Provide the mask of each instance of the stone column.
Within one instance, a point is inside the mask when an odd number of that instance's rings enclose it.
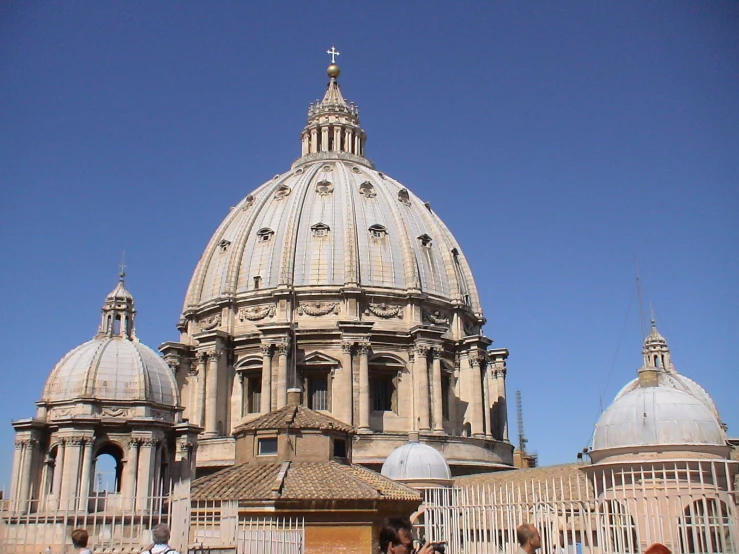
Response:
[[[197,368],[195,373],[197,381],[197,385],[195,388],[195,400],[193,408],[193,422],[195,425],[204,426],[205,398],[206,371],[207,353],[203,352],[198,353]]]
[[[328,151],[328,127],[326,126],[321,128],[321,139],[320,152],[324,152]]]
[[[57,500],[60,498],[62,479],[63,481],[63,470],[65,454],[65,441],[59,438],[58,442],[53,475],[52,489],[52,493]]]
[[[24,444],[22,439],[16,439],[14,446],[15,447],[14,452],[11,482],[11,487],[10,498],[13,505],[10,507],[14,510],[17,509],[20,495],[22,468],[22,459]]]
[[[501,436],[503,441],[509,441],[506,399],[505,379],[506,371],[505,367],[498,365],[495,372],[499,397],[498,402],[497,411],[499,423],[501,427]]]
[[[137,509],[145,509],[148,507],[147,502],[151,488],[151,481],[153,477],[151,468],[152,464],[153,450],[155,441],[150,438],[141,439],[140,454],[140,460],[138,466],[136,494],[136,505]]]
[[[445,434],[443,423],[443,403],[442,386],[441,363],[441,351],[439,347],[435,347],[432,351],[432,368],[433,390],[433,427],[434,433],[441,434]]]
[[[130,440],[125,471],[125,475],[123,485],[124,496],[128,509],[133,509],[135,505],[136,490],[136,486],[138,475],[138,461],[140,444],[139,439],[135,438]]]
[[[430,427],[429,422],[429,395],[428,362],[427,358],[429,349],[427,345],[417,345],[414,366],[414,377],[416,393],[416,414],[418,427],[418,431],[429,431]]]
[[[336,418],[350,425],[353,425],[353,387],[352,356],[351,352],[352,346],[352,342],[342,342],[342,367],[337,373],[334,381],[335,385],[335,392],[333,395],[332,410]]]
[[[346,128],[344,132],[344,151],[348,152],[353,153],[351,134],[351,132],[350,128]]]
[[[310,131],[311,138],[310,139],[310,153],[316,153],[318,150],[317,141],[318,143],[317,136],[317,130],[318,129],[314,128]]]
[[[370,408],[370,390],[368,362],[368,353],[370,346],[370,342],[362,342],[358,344],[359,364],[359,396],[358,433],[367,433],[371,432],[369,422]]]
[[[92,476],[91,472],[93,448],[93,438],[88,438],[85,442],[83,454],[79,499],[78,508],[80,510],[87,510],[90,485]]]
[[[31,502],[31,487],[33,479],[32,474],[32,464],[34,451],[37,441],[33,439],[27,439],[22,441],[22,467],[19,480],[19,499],[18,505],[20,510],[24,512],[28,512]]]
[[[472,436],[480,437],[484,436],[483,421],[483,398],[481,368],[481,364],[483,360],[481,355],[475,351],[468,352],[468,358],[471,370],[470,375],[472,396],[470,404],[470,416],[471,432]]]
[[[493,431],[491,427],[491,408],[492,404],[491,399],[491,376],[492,368],[486,363],[483,373],[483,411],[485,434],[487,438],[493,438]]]
[[[217,436],[218,426],[218,360],[222,352],[215,350],[208,353],[208,360],[207,375],[205,381],[206,389],[205,398],[206,402],[205,407],[205,434],[209,436]]]
[[[66,440],[65,459],[61,499],[62,499],[61,509],[74,509],[76,506],[75,501],[78,489],[78,476],[81,453],[82,438],[78,437],[73,437]]]
[[[341,129],[338,125],[334,127],[333,150],[334,152],[338,152],[341,151]]]
[[[261,350],[263,358],[262,376],[261,383],[261,390],[262,388],[260,403],[261,403],[260,410],[263,413],[267,413],[271,411],[272,372],[272,368],[271,361],[272,361],[271,348],[270,344],[263,343],[261,346]]]
[[[276,385],[277,393],[275,410],[285,406],[287,402],[287,365],[289,345],[289,340],[285,340],[276,346],[278,355],[278,371]]]

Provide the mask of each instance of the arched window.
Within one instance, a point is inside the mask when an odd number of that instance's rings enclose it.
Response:
[[[607,542],[604,551],[617,553],[626,552],[636,552],[639,546],[635,523],[628,511],[626,506],[620,502],[615,500],[605,500],[599,504],[599,520],[601,528],[603,540]]]
[[[370,396],[370,405],[372,411],[381,412],[398,412],[398,401],[397,397],[398,375],[406,366],[400,361],[390,356],[379,356],[372,359],[369,364]]]
[[[687,554],[702,553],[736,552],[737,548],[736,537],[732,536],[733,519],[737,516],[731,513],[732,509],[726,502],[715,498],[702,498],[687,506],[679,522],[679,535],[681,551]]]
[[[257,232],[258,242],[269,242],[274,235],[274,230],[265,227],[258,230]]]
[[[240,416],[253,413],[259,413],[261,408],[262,382],[262,361],[258,359],[251,359],[239,365],[238,370],[241,383],[242,403]]]
[[[123,451],[117,444],[111,443],[107,443],[97,450],[94,466],[93,475],[87,477],[92,479],[91,485],[91,490],[98,494],[106,492],[111,493],[121,493],[121,486],[123,463]]]

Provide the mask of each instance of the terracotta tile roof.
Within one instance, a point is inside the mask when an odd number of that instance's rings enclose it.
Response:
[[[465,488],[470,488],[480,485],[505,492],[514,490],[524,496],[528,496],[528,500],[546,497],[564,501],[577,499],[585,495],[591,494],[592,486],[585,473],[581,470],[583,464],[565,464],[518,470],[503,471],[462,476],[455,479],[454,487]]]
[[[289,423],[290,428],[313,429],[330,429],[348,432],[353,432],[354,428],[334,418],[319,412],[312,410],[301,405],[295,406],[291,404],[280,409],[268,413],[242,425],[237,428],[236,432],[247,430],[272,429],[285,429]]]
[[[330,462],[244,463],[192,481],[192,500],[235,500],[248,501],[271,500],[398,500],[421,501],[420,493],[360,466]]]

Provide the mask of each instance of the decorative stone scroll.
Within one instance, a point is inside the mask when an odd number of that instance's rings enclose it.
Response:
[[[280,185],[275,192],[274,195],[275,200],[281,200],[286,197],[290,195],[291,191],[290,187],[289,187],[285,185]]]
[[[422,316],[424,321],[427,321],[437,325],[444,325],[448,326],[450,322],[449,318],[444,316],[441,312],[437,311],[432,311],[422,310]]]
[[[334,189],[334,184],[327,180],[322,180],[316,184],[316,193],[321,196],[327,196],[333,193]]]
[[[105,417],[129,417],[129,410],[125,408],[104,407],[101,411],[101,415]]]
[[[403,319],[403,306],[399,305],[392,305],[384,303],[375,304],[371,303],[367,307],[368,312],[378,317],[385,319],[396,318]]]
[[[303,315],[303,314],[315,317],[325,316],[331,314],[340,314],[340,304],[337,302],[315,302],[313,303],[301,303],[297,309],[298,314]]]
[[[209,330],[213,329],[218,326],[221,322],[221,313],[215,313],[200,320],[200,326],[201,330]]]
[[[245,320],[254,321],[258,321],[269,317],[273,317],[275,313],[275,305],[264,305],[266,306],[242,307],[237,314],[237,318],[242,322]]]

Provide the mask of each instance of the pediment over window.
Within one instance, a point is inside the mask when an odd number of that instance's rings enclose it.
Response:
[[[304,360],[300,363],[307,365],[326,365],[335,366],[340,365],[340,361],[337,359],[317,351],[306,354]]]

